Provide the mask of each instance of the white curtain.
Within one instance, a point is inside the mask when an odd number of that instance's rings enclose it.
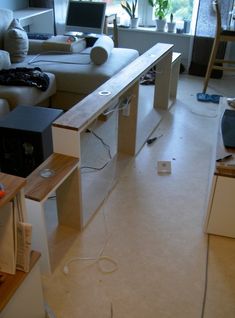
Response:
[[[141,17],[139,23],[139,25],[144,26],[155,26],[155,21],[153,21],[153,10],[152,6],[149,5],[148,1],[144,0],[139,0],[138,3],[138,16]]]
[[[56,30],[56,34],[64,34],[65,30],[65,23],[67,8],[69,0],[54,0],[55,19]]]

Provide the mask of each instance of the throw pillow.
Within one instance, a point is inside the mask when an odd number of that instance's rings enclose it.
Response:
[[[11,62],[14,63],[22,62],[25,58],[27,55],[29,46],[28,37],[26,32],[20,24],[18,20],[17,19],[13,19],[9,27],[6,31],[4,37],[4,49],[9,52],[10,56]]]
[[[109,36],[103,35],[101,36],[100,36],[93,46],[90,53],[90,57],[94,64],[99,65],[100,65],[106,62],[114,46],[114,42],[113,41]]]
[[[10,68],[11,64],[10,59],[9,52],[2,50],[0,50],[0,70],[5,69],[6,69]]]

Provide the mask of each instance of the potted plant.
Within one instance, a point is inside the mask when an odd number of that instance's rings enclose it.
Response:
[[[129,0],[121,0],[121,6],[128,14],[130,18],[131,22],[131,26],[132,28],[136,28],[138,25],[138,18],[136,14],[137,8],[137,1],[139,0],[132,0],[130,4],[128,1]]]
[[[167,26],[168,32],[173,33],[175,31],[175,27],[176,23],[174,21],[174,17],[172,12],[170,15],[170,22],[167,22]]]
[[[170,1],[168,0],[148,0],[149,4],[154,8],[154,14],[156,18],[156,23],[158,32],[159,31],[164,31],[166,23],[166,16],[169,10],[170,5]]]

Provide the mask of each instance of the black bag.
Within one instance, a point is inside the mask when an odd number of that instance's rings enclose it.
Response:
[[[42,71],[39,67],[31,68],[19,67],[17,68],[9,69],[5,69],[0,71],[0,85],[5,85],[26,86],[31,86],[36,87],[42,90],[42,91],[46,91],[49,85],[49,78],[47,74],[43,72]]]

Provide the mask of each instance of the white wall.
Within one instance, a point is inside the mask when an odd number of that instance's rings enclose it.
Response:
[[[120,47],[137,49],[139,52],[141,54],[157,43],[160,42],[165,43],[169,43],[175,45],[173,50],[182,54],[182,62],[184,66],[185,66],[187,70],[190,64],[192,51],[193,41],[193,36],[186,34],[180,34],[164,32],[158,32],[154,30],[147,30],[147,31],[139,29],[123,29],[119,28],[119,45]]]

